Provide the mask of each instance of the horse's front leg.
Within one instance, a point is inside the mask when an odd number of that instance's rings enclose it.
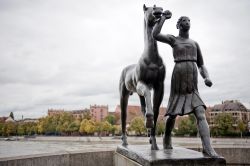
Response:
[[[154,124],[153,117],[154,115],[152,107],[151,98],[151,94],[150,90],[147,85],[140,81],[137,84],[136,88],[138,95],[143,96],[145,97],[146,105],[146,110],[145,115],[146,119],[145,122],[146,128],[153,128]]]
[[[163,83],[159,83],[157,87],[156,85],[154,89],[153,104],[154,118],[154,125],[152,129],[151,130],[150,137],[151,149],[153,150],[157,150],[159,149],[157,145],[155,136],[156,132],[156,126],[159,113],[159,109],[163,98],[164,92],[164,85]]]
[[[120,101],[121,113],[121,117],[122,133],[122,138],[121,136],[122,141],[122,145],[124,146],[128,145],[127,141],[126,128],[127,110],[128,100],[129,96],[129,92],[126,88],[124,81],[123,83],[120,83]]]

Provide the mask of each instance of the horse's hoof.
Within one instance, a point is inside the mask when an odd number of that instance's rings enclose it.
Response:
[[[127,146],[129,144],[127,142],[123,142],[122,145],[123,146]]]
[[[121,138],[122,142],[122,146],[127,146],[128,144],[127,140],[127,136],[126,135],[122,135]]]
[[[164,147],[163,145],[164,149],[173,149],[172,145],[164,145]]]
[[[151,150],[159,150],[159,149],[156,143],[154,146],[152,143]]]

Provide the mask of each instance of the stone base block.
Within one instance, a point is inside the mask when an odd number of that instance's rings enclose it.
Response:
[[[150,145],[129,145],[125,147],[123,146],[118,146],[116,150],[114,161],[115,162],[115,166],[174,166],[178,165],[193,166],[203,165],[212,166],[212,165],[225,166],[226,162],[224,158],[222,157],[216,158],[212,158],[203,154],[203,153],[188,149],[179,147],[174,147],[173,149],[163,150],[162,146],[159,150],[152,150],[150,149]]]

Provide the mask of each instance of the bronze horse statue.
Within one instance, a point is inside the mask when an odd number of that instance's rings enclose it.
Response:
[[[143,8],[144,14],[144,50],[140,59],[137,64],[130,65],[123,69],[120,79],[119,86],[120,97],[122,132],[122,145],[127,146],[126,126],[127,108],[129,95],[132,95],[134,91],[139,95],[141,106],[141,110],[145,118],[145,122],[146,128],[150,129],[150,141],[152,150],[158,150],[155,136],[157,119],[159,114],[159,109],[163,98],[164,92],[165,67],[163,61],[158,52],[157,42],[152,36],[152,31],[155,24],[159,17],[162,13],[163,9],[154,5],[154,7],[146,7],[144,4]],[[153,107],[151,100],[151,91],[153,88]]]

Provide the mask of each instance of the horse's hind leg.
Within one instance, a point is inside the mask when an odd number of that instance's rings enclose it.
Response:
[[[157,150],[159,149],[157,145],[155,136],[156,130],[156,126],[159,113],[159,109],[163,98],[164,92],[164,85],[163,83],[159,83],[159,85],[154,88],[153,104],[154,118],[154,125],[152,129],[151,130],[150,139],[151,145],[151,149],[153,150]]]
[[[146,119],[146,128],[152,128],[154,124],[153,117],[154,113],[153,112],[151,100],[151,94],[149,89],[147,85],[146,85],[140,81],[139,81],[136,88],[137,92],[140,96],[144,96],[146,101],[146,111],[145,115]]]
[[[124,83],[121,83],[120,86],[120,102],[121,112],[121,116],[122,132],[122,145],[124,146],[128,145],[127,141],[126,130],[126,126],[127,110],[128,100],[129,96],[129,92],[126,88]]]

